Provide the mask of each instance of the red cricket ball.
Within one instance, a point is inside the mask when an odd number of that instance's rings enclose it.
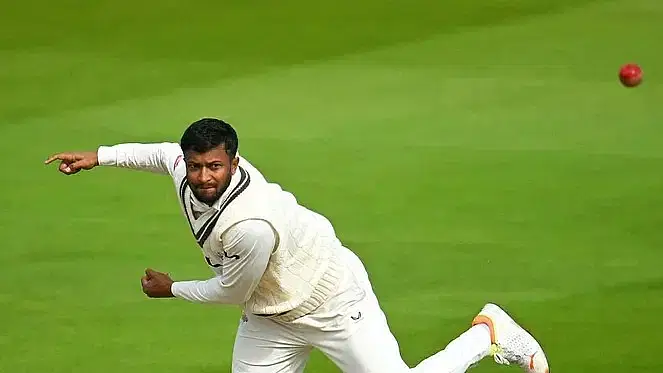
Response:
[[[643,75],[642,69],[638,65],[633,63],[629,63],[622,66],[619,72],[619,77],[620,81],[624,86],[629,87],[635,87],[639,85],[642,81]]]

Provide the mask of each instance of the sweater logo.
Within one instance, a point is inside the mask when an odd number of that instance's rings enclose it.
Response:
[[[177,167],[180,162],[181,161],[183,160],[183,156],[181,155],[179,155],[176,159],[174,163],[173,170],[174,171]]]
[[[223,257],[219,252],[218,257],[220,258],[221,262],[225,259],[232,259],[239,260],[240,256],[236,254],[232,255],[228,255],[227,251],[223,250]],[[222,263],[217,263],[212,263],[211,258],[205,255],[205,259],[208,265],[212,267],[217,268],[222,266]]]

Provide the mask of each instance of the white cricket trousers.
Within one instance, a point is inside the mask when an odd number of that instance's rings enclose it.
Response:
[[[318,348],[345,373],[462,373],[487,355],[491,344],[489,328],[484,325],[474,326],[447,345],[445,349],[426,359],[413,368],[408,367],[401,357],[398,343],[390,330],[385,316],[372,289],[366,270],[357,256],[348,249],[344,249],[344,258],[349,268],[336,295],[314,312],[292,322],[284,323],[246,314],[247,319],[240,321],[233,352],[232,373],[303,373],[312,348]]]

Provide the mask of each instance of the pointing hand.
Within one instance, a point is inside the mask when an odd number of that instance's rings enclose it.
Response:
[[[99,165],[97,154],[96,152],[66,152],[64,153],[60,153],[53,155],[46,160],[44,164],[49,164],[56,160],[60,160],[59,171],[67,175],[72,175],[77,173],[81,170],[89,170]]]

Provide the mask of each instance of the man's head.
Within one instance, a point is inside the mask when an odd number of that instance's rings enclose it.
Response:
[[[231,179],[237,168],[238,162],[236,155],[238,147],[238,137],[231,125],[221,120],[212,118],[203,118],[193,123],[186,129],[181,138],[180,143],[187,169],[187,180],[195,197],[201,201],[210,205],[214,203],[225,191],[229,186]]]

